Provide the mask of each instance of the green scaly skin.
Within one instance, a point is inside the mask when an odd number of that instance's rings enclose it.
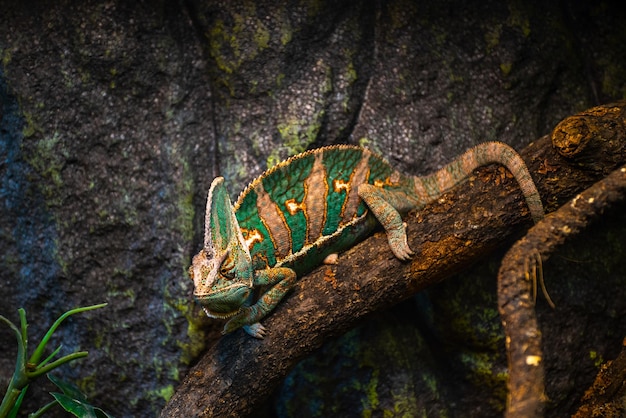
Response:
[[[209,316],[229,319],[222,332],[227,333],[241,327],[253,337],[263,338],[267,330],[258,322],[273,310],[294,284],[298,276],[302,276],[323,262],[327,256],[346,250],[369,235],[379,222],[385,228],[391,250],[398,259],[407,260],[414,254],[409,247],[401,214],[420,209],[466,179],[478,167],[493,163],[501,164],[509,169],[519,183],[534,221],[538,222],[544,215],[541,200],[534,183],[521,157],[508,145],[497,142],[487,142],[470,149],[454,161],[431,175],[420,177],[405,176],[394,170],[385,160],[366,149],[347,145],[324,147],[297,155],[277,165],[252,182],[241,194],[233,208],[221,177],[214,179],[208,195],[205,222],[204,248],[194,257],[190,271],[195,287],[194,294]],[[260,286],[269,289],[255,301],[254,289]]]

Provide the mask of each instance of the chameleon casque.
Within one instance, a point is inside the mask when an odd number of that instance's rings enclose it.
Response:
[[[241,327],[253,337],[263,338],[267,330],[258,322],[274,309],[300,276],[312,270],[327,258],[349,248],[370,234],[380,222],[386,231],[390,248],[398,259],[407,261],[413,254],[407,243],[405,227],[400,214],[420,209],[469,177],[476,168],[493,162],[507,167],[519,184],[535,223],[543,217],[543,206],[535,185],[521,157],[508,145],[498,142],[487,142],[468,150],[457,159],[430,175],[420,177],[403,175],[396,171],[383,159],[367,149],[346,145],[329,146],[304,152],[278,164],[253,181],[241,194],[233,207],[221,176],[213,180],[208,196],[206,209],[204,247],[193,259],[189,272],[195,286],[194,295],[210,317],[229,319],[222,333],[227,333]],[[255,296],[259,287],[264,293]]]

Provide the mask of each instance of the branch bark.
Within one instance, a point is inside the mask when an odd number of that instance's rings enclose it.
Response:
[[[506,417],[542,417],[545,403],[543,357],[541,346],[541,333],[538,328],[529,278],[533,275],[532,271],[542,267],[535,265],[538,260],[545,261],[563,244],[582,232],[594,220],[601,216],[606,209],[615,203],[626,199],[626,166],[624,166],[576,196],[533,228],[509,250],[503,259],[498,276],[498,304],[506,336],[509,370],[507,409]],[[586,171],[602,173],[618,164],[623,163],[626,133],[626,120],[623,101],[615,104],[593,108],[564,120],[555,127],[551,136],[555,149],[573,165],[583,167]],[[562,187],[566,182],[559,182]]]
[[[378,233],[341,255],[337,267],[322,266],[299,280],[294,291],[263,323],[270,330],[264,341],[251,338],[240,331],[224,336],[206,352],[186,377],[162,412],[162,417],[244,416],[253,414],[255,408],[267,398],[292,367],[328,339],[341,334],[355,325],[370,313],[387,308],[446,278],[517,235],[531,222],[521,193],[505,169],[493,166],[477,170],[468,183],[445,195],[435,204],[407,217],[409,244],[418,253],[410,263],[402,263],[395,259],[389,248],[384,233]],[[615,168],[614,160],[596,162],[593,170],[572,167],[553,149],[549,136],[544,136],[521,153],[534,177],[548,212],[552,210]],[[606,144],[585,148],[599,155],[608,148]],[[622,102],[618,107],[623,120],[626,105]]]
[[[603,212],[613,204],[626,200],[626,166],[623,166],[578,195],[531,229],[525,237],[517,242],[507,253],[503,259],[498,276],[498,304],[506,336],[509,367],[507,410],[506,417],[522,417],[529,418],[542,416],[546,397],[544,393],[544,383],[543,354],[541,348],[541,333],[538,328],[529,278],[533,275],[531,271],[538,257],[545,262],[561,245],[575,237],[587,228],[589,224],[601,216]]]

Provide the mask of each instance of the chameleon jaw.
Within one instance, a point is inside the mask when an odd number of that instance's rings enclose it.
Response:
[[[205,312],[209,317],[221,319],[227,319],[237,315],[241,312],[251,292],[251,286],[241,283],[233,283],[213,291],[199,293],[194,291],[194,295],[199,302]]]
[[[221,319],[227,319],[231,318],[235,316],[240,312],[241,312],[241,308],[235,311],[227,313],[219,313],[210,311],[209,309],[203,306],[203,309],[207,316],[212,318]]]

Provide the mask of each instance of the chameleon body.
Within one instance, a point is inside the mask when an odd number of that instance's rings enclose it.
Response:
[[[243,327],[252,336],[262,339],[266,331],[259,321],[277,305],[293,285],[298,277],[312,270],[330,256],[347,249],[368,236],[379,223],[385,228],[391,250],[400,261],[410,258],[413,253],[407,243],[405,227],[400,214],[420,209],[466,179],[478,167],[493,163],[505,165],[519,183],[535,223],[543,217],[543,206],[535,185],[521,157],[508,145],[497,142],[487,142],[474,147],[433,174],[421,177],[404,175],[396,171],[382,158],[363,148],[345,145],[331,146],[308,151],[290,158],[269,170],[251,183],[241,194],[233,208],[221,176],[213,180],[207,200],[204,247],[193,259],[190,274],[195,286],[194,294],[209,316],[229,319],[224,328],[224,333]],[[257,287],[265,291],[257,299],[254,294]]]

